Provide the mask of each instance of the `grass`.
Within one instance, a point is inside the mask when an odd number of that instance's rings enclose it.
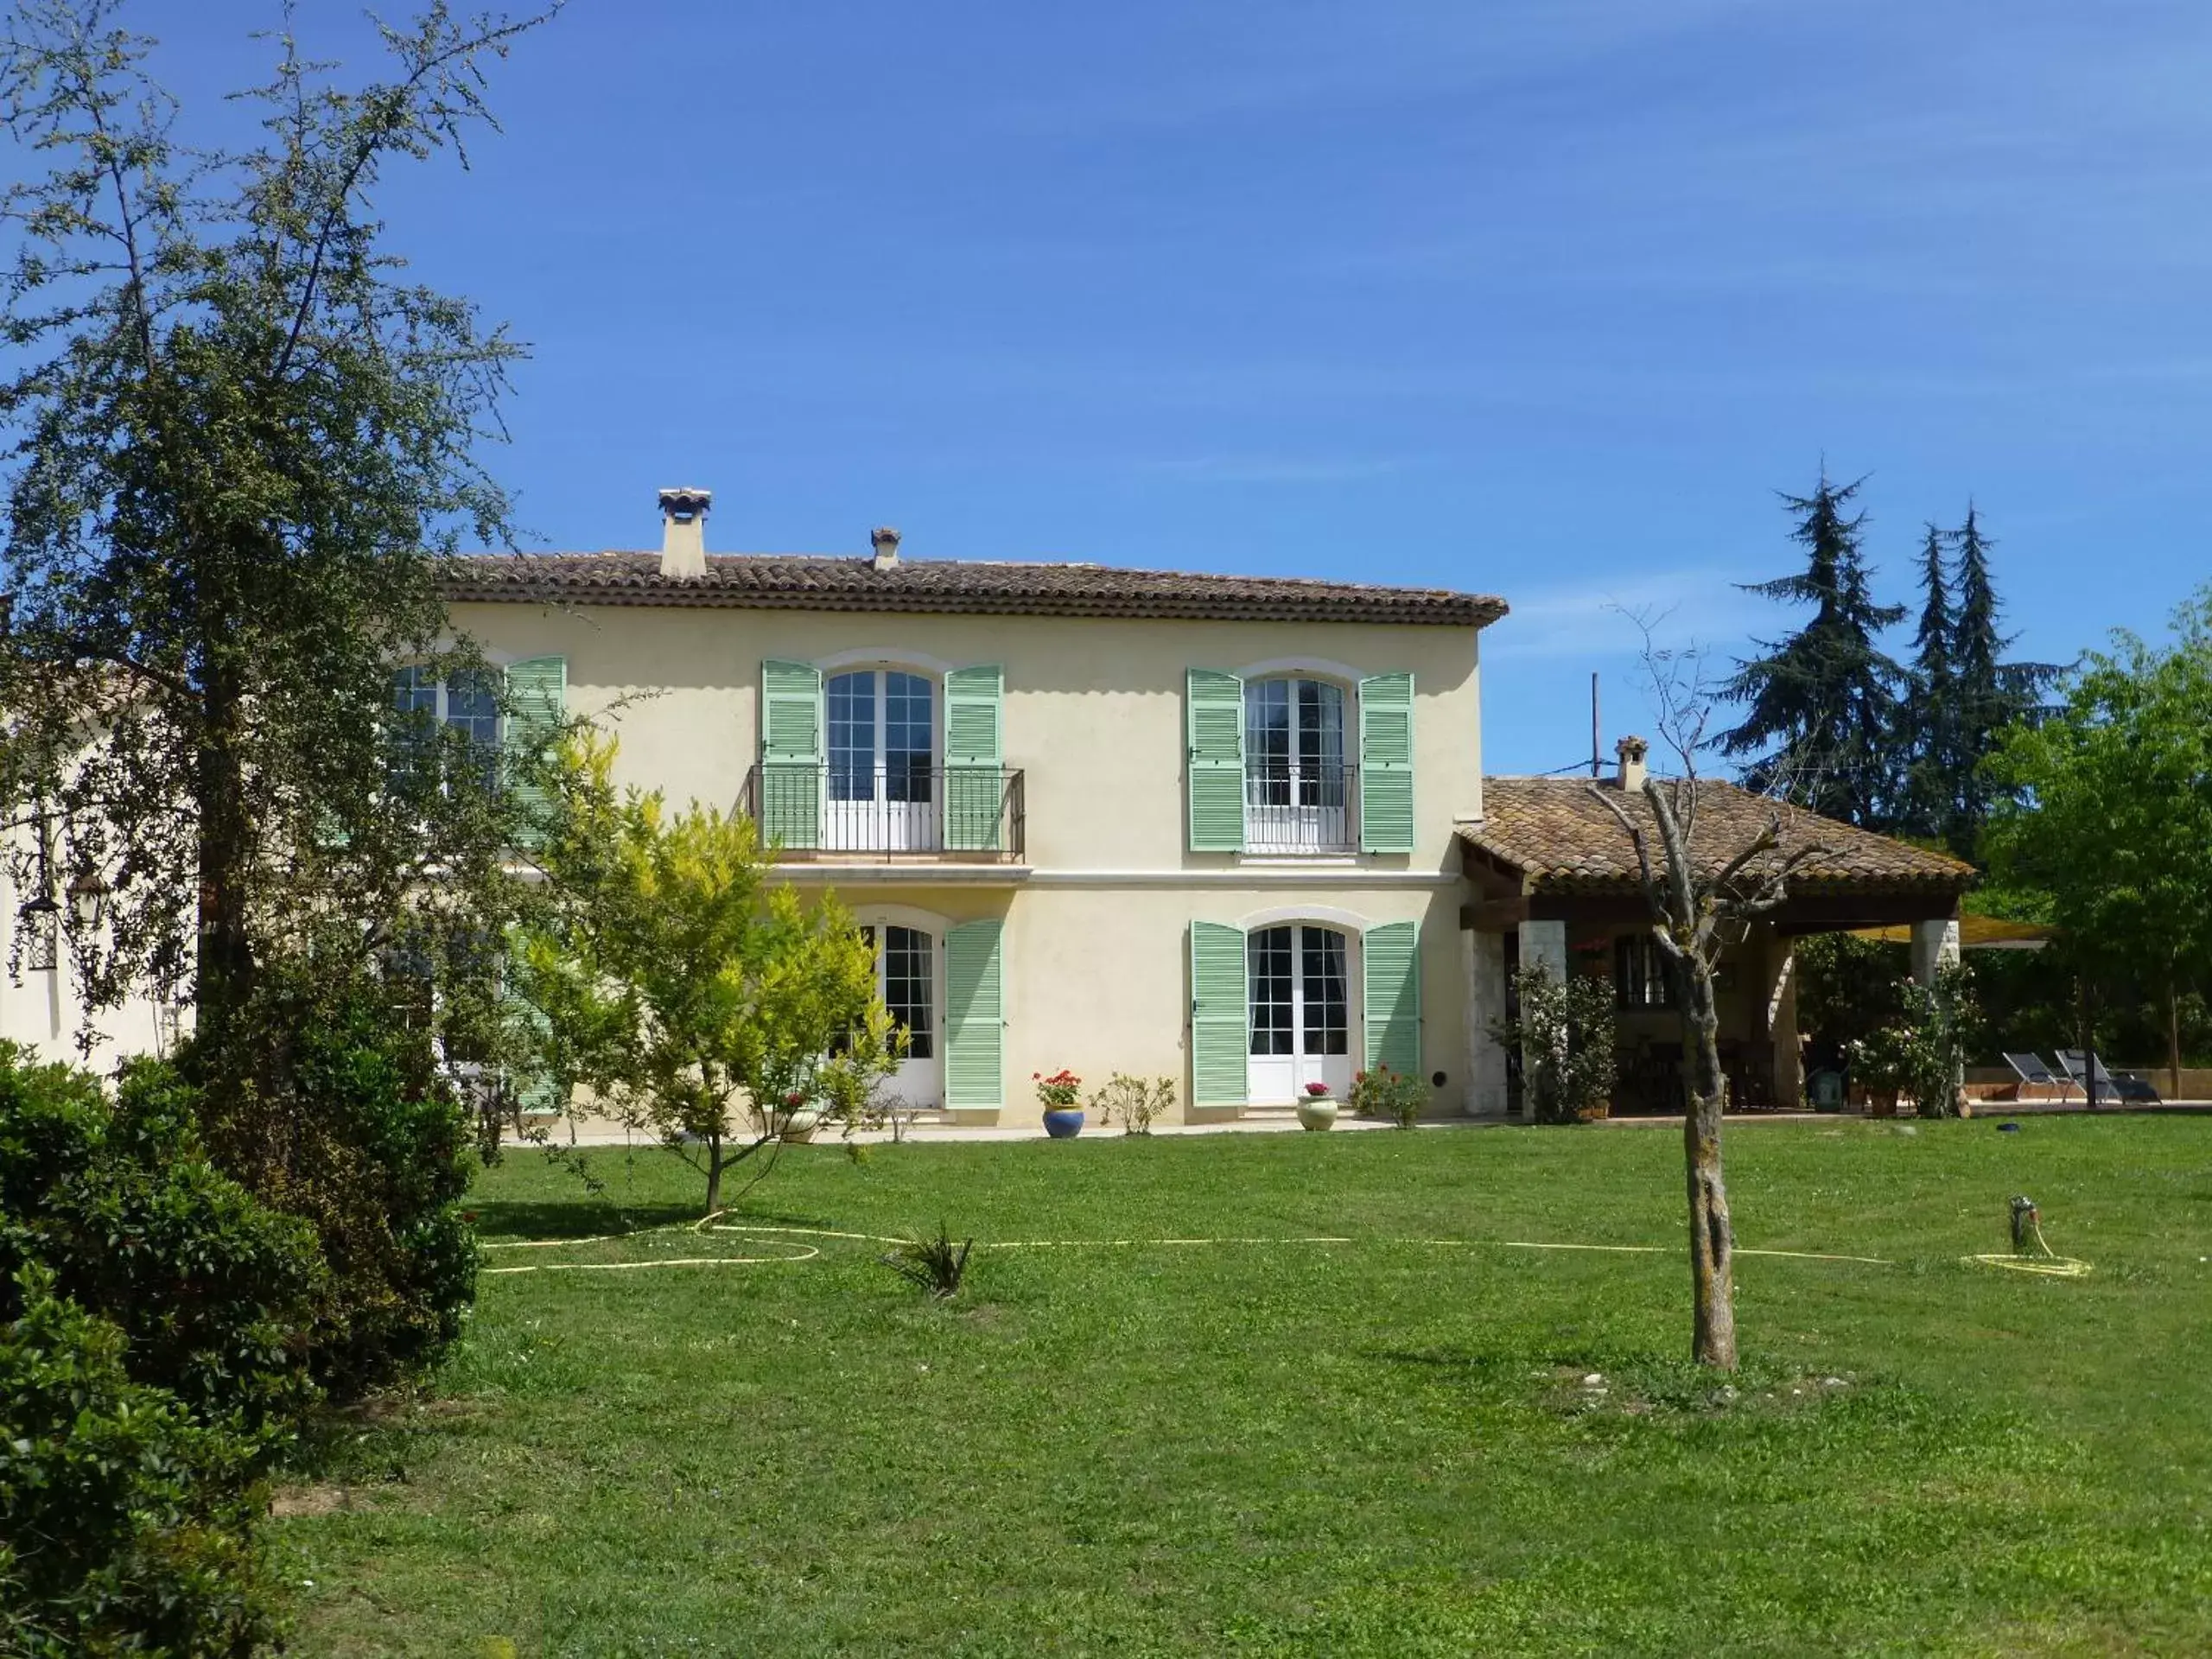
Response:
[[[1688,1366],[1678,1136],[1631,1129],[1219,1137],[881,1147],[857,1165],[833,1146],[797,1149],[747,1204],[749,1224],[976,1237],[961,1294],[932,1303],[879,1262],[883,1245],[804,1235],[671,1233],[489,1254],[493,1267],[743,1253],[806,1261],[487,1276],[469,1340],[431,1400],[368,1427],[274,1528],[307,1652],[586,1655],[757,1654],[2178,1653],[2212,1648],[2212,1118],[2031,1118],[2016,1135],[1988,1124],[1761,1126],[1732,1134],[1729,1171],[1741,1244],[1884,1257],[1893,1266],[1750,1256],[1738,1264],[1746,1363],[1731,1396]],[[661,1154],[604,1156],[605,1201],[527,1155],[485,1175],[478,1204],[487,1241],[579,1236],[689,1217],[697,1179]],[[2002,1249],[2013,1193],[2037,1200],[2052,1247],[2095,1264],[2087,1280],[2041,1279],[1962,1264],[1964,1254]],[[1005,1246],[1008,1241],[1316,1237],[1351,1243]],[[1441,1240],[1657,1244],[1662,1254],[1530,1251]]]

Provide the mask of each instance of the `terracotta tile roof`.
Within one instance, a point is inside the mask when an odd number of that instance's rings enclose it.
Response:
[[[448,601],[881,612],[1329,622],[1376,622],[1484,627],[1507,613],[1502,599],[1444,590],[1293,579],[1126,569],[1097,565],[906,560],[880,572],[868,557],[780,555],[709,555],[705,575],[687,580],[663,578],[656,553],[466,556],[451,563],[443,586]]]
[[[1458,831],[1463,842],[1508,874],[1517,874],[1530,893],[1612,893],[1639,892],[1634,845],[1605,804],[1592,796],[1588,779],[1497,777],[1484,779],[1484,820]],[[1797,869],[1791,878],[1793,890],[1808,893],[1899,890],[1962,892],[1976,878],[1973,867],[1942,853],[1930,851],[1783,804],[1784,849],[1815,842],[1827,850]],[[1694,849],[1713,867],[1733,855],[1764,828],[1775,804],[1727,782],[1700,780]],[[1649,830],[1656,857],[1656,836],[1649,806],[1640,791],[1623,798],[1610,777],[1598,785]]]

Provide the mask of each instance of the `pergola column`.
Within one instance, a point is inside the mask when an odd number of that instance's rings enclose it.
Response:
[[[1933,986],[1939,967],[1957,965],[1961,958],[1961,924],[1955,917],[1920,920],[1912,924],[1910,950],[1912,976],[1922,986]]]
[[[1508,1058],[1506,1050],[1493,1033],[1507,1015],[1503,933],[1467,928],[1462,933],[1463,967],[1467,990],[1466,1014],[1471,1065],[1464,1108],[1469,1116],[1503,1117],[1508,1110]]]

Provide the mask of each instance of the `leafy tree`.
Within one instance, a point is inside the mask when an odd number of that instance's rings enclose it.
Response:
[[[2067,683],[2063,706],[2039,721],[2016,725],[2003,735],[1988,769],[1999,797],[1985,840],[1998,879],[2037,898],[2045,918],[2062,931],[2066,950],[2091,975],[2121,981],[2147,972],[2163,1001],[2169,1065],[2177,1075],[2181,1062],[2181,1005],[2212,971],[2212,587],[2176,613],[2174,645],[2162,649],[2121,631],[2110,653],[2093,653]]]
[[[258,975],[276,957],[314,955],[319,976],[363,971],[423,909],[479,918],[507,905],[502,860],[520,804],[512,791],[465,785],[492,772],[460,734],[410,728],[393,709],[393,665],[418,663],[430,681],[486,675],[473,649],[447,638],[438,569],[461,535],[505,540],[507,499],[475,461],[517,346],[462,301],[408,281],[369,205],[391,162],[428,157],[486,119],[483,71],[530,23],[456,21],[441,0],[405,29],[385,29],[392,78],[348,89],[282,35],[271,78],[239,96],[264,111],[259,141],[221,155],[189,147],[175,133],[180,110],[144,73],[151,41],[115,26],[113,0],[21,0],[0,53],[0,118],[22,150],[54,166],[4,198],[21,233],[0,313],[16,354],[0,404],[14,447],[6,497],[8,615],[0,670],[10,737],[0,761],[0,809],[41,824],[62,882],[106,894],[97,916],[72,918],[68,942],[92,1007],[109,1009],[135,993],[193,1002],[204,1066],[230,1082],[283,1054],[250,1029]]]
[[[1876,603],[1860,545],[1865,517],[1849,511],[1861,484],[1833,485],[1823,472],[1812,498],[1782,497],[1799,521],[1790,535],[1806,551],[1804,572],[1749,586],[1747,590],[1790,604],[1813,606],[1814,614],[1799,632],[1781,641],[1758,641],[1761,656],[1741,663],[1720,695],[1748,707],[1741,722],[1717,740],[1724,754],[1744,759],[1745,783],[1763,791],[1789,779],[1796,798],[1815,811],[1866,827],[1885,827],[1901,792],[1895,741],[1898,667],[1876,643],[1880,633],[1903,618],[1904,608]]]
[[[563,818],[543,852],[556,895],[545,913],[518,935],[512,977],[564,1102],[588,1087],[601,1108],[656,1135],[705,1175],[707,1214],[722,1208],[722,1178],[728,1168],[776,1144],[792,1109],[820,1103],[849,1112],[895,1067],[905,1040],[875,993],[874,950],[832,896],[808,906],[788,883],[774,883],[753,823],[700,806],[671,816],[660,792],[617,791],[610,780],[614,745],[585,737],[570,746],[575,761]]]
[[[394,671],[508,702],[469,642],[449,637],[437,578],[461,537],[505,541],[507,499],[477,461],[518,347],[465,302],[409,280],[371,206],[391,165],[454,148],[486,114],[484,73],[531,23],[456,18],[440,0],[404,28],[385,28],[389,78],[346,86],[282,34],[268,79],[239,96],[263,118],[256,139],[217,154],[179,137],[180,110],[147,75],[150,41],[117,26],[114,0],[19,0],[0,47],[0,117],[35,176],[4,197],[20,233],[0,308],[13,353],[0,397],[12,459],[5,477],[7,617],[0,635],[0,816],[19,829],[16,875],[99,897],[65,909],[70,957],[92,1021],[134,995],[192,1005],[194,1035],[184,1063],[205,1103],[209,1151],[259,1196],[313,1220],[340,1283],[344,1343],[322,1351],[341,1378],[368,1382],[433,1351],[457,1321],[474,1274],[438,1120],[451,1107],[432,1065],[438,1027],[484,1005],[486,946],[527,899],[509,866],[531,801],[467,734],[395,707]],[[423,988],[416,1023],[394,1020],[390,968],[401,957]],[[532,735],[531,709],[506,705],[510,736]]]

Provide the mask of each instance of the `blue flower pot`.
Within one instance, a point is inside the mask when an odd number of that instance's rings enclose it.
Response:
[[[1055,1139],[1074,1138],[1079,1134],[1085,1122],[1085,1112],[1080,1109],[1047,1109],[1043,1116],[1047,1135]]]

